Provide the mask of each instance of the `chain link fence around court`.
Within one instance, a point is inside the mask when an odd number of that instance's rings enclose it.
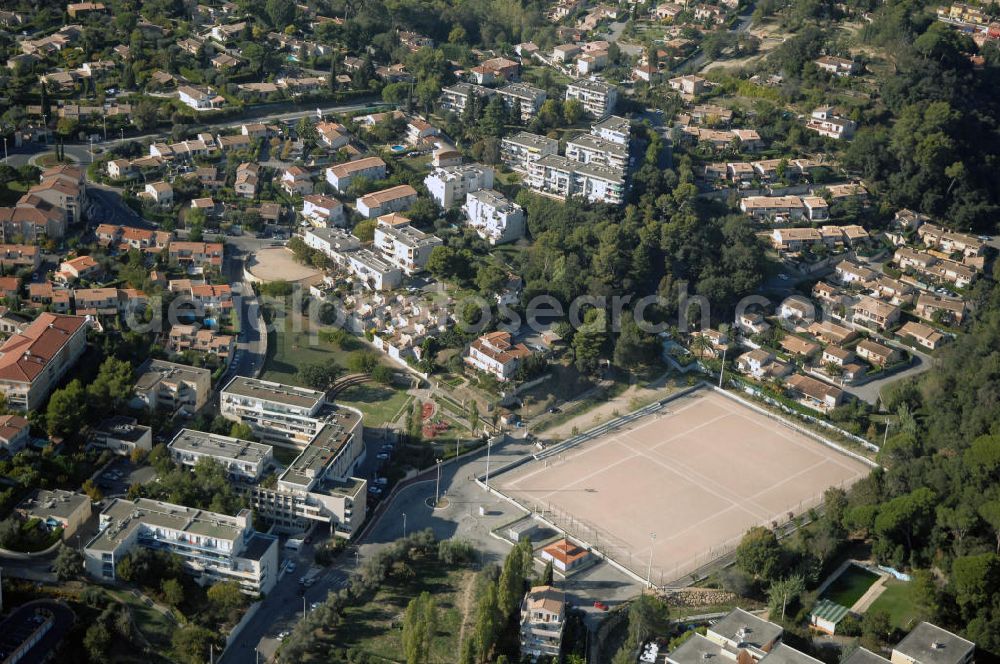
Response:
[[[801,500],[793,507],[765,519],[748,521],[740,533],[685,561],[670,565],[658,564],[654,553],[652,557],[635,553],[641,546],[637,543],[631,544],[592,522],[547,501],[532,501],[502,493],[503,496],[554,530],[562,533],[603,558],[639,582],[648,583],[657,589],[686,586],[710,573],[720,560],[733,555],[747,530],[759,526],[774,530],[780,538],[791,534],[801,525],[810,521],[807,513],[821,505],[826,491],[830,488],[846,489],[850,482],[845,480]],[[549,463],[559,463],[561,458],[549,459]]]

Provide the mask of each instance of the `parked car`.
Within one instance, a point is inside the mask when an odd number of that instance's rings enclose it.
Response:
[[[375,479],[375,484],[379,486],[386,486],[388,483],[388,479],[384,477],[380,477]]]
[[[593,604],[594,608],[603,611],[608,611],[608,605],[603,602],[599,600],[595,600]]]
[[[391,456],[387,453],[383,452],[378,454],[376,457],[379,460],[384,460],[382,461],[388,460]]]

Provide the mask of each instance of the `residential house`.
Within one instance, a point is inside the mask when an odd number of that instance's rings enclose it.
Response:
[[[315,128],[320,139],[329,149],[338,150],[348,145],[350,141],[350,134],[344,125],[334,122],[323,121],[316,124]]]
[[[805,212],[800,196],[790,196],[748,196],[740,200],[740,209],[755,220],[782,219],[792,220],[801,219]]]
[[[470,345],[469,351],[464,359],[466,363],[475,369],[492,375],[500,382],[506,382],[514,376],[524,360],[533,353],[523,344],[519,343],[515,344],[510,333],[505,331],[496,331],[477,338]]]
[[[7,455],[12,456],[24,448],[30,441],[30,422],[24,417],[19,415],[9,414],[4,415],[0,415],[0,447]]]
[[[736,362],[738,370],[759,379],[768,378],[776,378],[784,376],[791,372],[793,367],[788,363],[776,358],[774,354],[764,349],[755,349],[744,353],[738,357]]]
[[[296,165],[293,165],[283,169],[279,183],[279,186],[290,195],[295,195],[302,196],[313,193],[313,183],[311,179],[311,175],[309,171]]]
[[[900,351],[880,343],[867,339],[860,340],[855,348],[857,356],[875,366],[882,367],[898,362],[901,358]]]
[[[835,273],[837,278],[840,283],[845,285],[852,284],[865,284],[873,280],[877,275],[876,271],[849,260],[844,260],[835,265]]]
[[[944,334],[934,328],[924,324],[910,321],[903,324],[896,332],[896,335],[904,339],[909,339],[921,346],[929,350],[936,350],[944,342],[945,338]]]
[[[143,195],[157,205],[163,207],[168,207],[172,206],[174,199],[173,187],[168,182],[162,181],[145,184],[145,188]]]
[[[554,569],[563,574],[569,573],[586,565],[592,558],[591,553],[567,538],[562,538],[544,547],[541,552],[541,559],[547,562],[551,561]]]
[[[522,656],[529,657],[534,661],[541,657],[560,658],[563,635],[566,622],[566,606],[565,593],[550,586],[535,586],[530,589],[522,601],[520,612],[520,648]]]
[[[826,344],[844,345],[855,339],[858,335],[856,331],[827,320],[814,322],[808,327],[809,334]]]
[[[856,129],[856,123],[852,120],[840,117],[834,114],[832,107],[819,107],[812,112],[806,128],[816,132],[823,136],[834,139],[848,139],[852,138]]]
[[[57,488],[52,490],[44,489],[36,489],[14,509],[24,521],[37,520],[43,527],[53,530],[57,528],[62,529],[62,541],[67,541],[90,519],[92,502],[91,497],[83,493],[72,492]]]
[[[819,69],[836,76],[851,76],[861,71],[861,65],[853,60],[827,55],[813,61]]]
[[[841,404],[843,399],[843,391],[837,387],[803,374],[792,374],[785,379],[785,387],[803,404],[825,413],[835,408]]]
[[[787,334],[778,342],[782,349],[792,356],[800,356],[804,358],[810,358],[817,354],[821,348],[819,344],[791,334]]]
[[[172,264],[182,264],[195,267],[221,269],[223,260],[223,243],[193,242],[172,242],[169,247],[168,252],[169,259]]]
[[[967,313],[967,305],[965,301],[959,298],[944,297],[927,293],[920,293],[917,297],[914,313],[922,319],[936,322],[941,321],[947,324],[961,324],[964,320]]]
[[[671,89],[679,92],[683,95],[690,96],[695,96],[704,93],[708,87],[708,81],[701,77],[694,75],[683,75],[669,80],[668,84]]]
[[[260,166],[255,163],[246,162],[239,165],[236,172],[234,187],[234,191],[240,196],[247,198],[254,198],[257,194],[259,185],[260,173]]]
[[[99,263],[90,256],[82,256],[64,261],[60,265],[60,269],[54,276],[58,281],[67,282],[83,279],[93,279],[102,273],[103,269]]]
[[[852,322],[876,328],[880,330],[885,330],[899,322],[901,311],[899,307],[890,303],[879,300],[869,296],[862,296],[852,309]]]
[[[197,111],[202,111],[215,109],[221,107],[225,102],[225,98],[215,93],[211,88],[188,85],[183,85],[178,88],[177,93],[179,101],[184,104]]]

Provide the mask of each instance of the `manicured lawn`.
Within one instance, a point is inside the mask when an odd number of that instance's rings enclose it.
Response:
[[[822,597],[848,608],[852,607],[864,594],[879,577],[875,574],[855,565],[851,565],[827,588]]]
[[[459,648],[459,636],[463,620],[463,599],[466,587],[474,578],[473,571],[449,569],[435,559],[410,561],[416,576],[407,583],[386,583],[370,602],[360,606],[347,608],[342,622],[332,639],[337,647],[356,648],[383,661],[404,662],[402,639],[403,616],[410,600],[425,590],[432,595],[438,608],[438,617],[436,634],[428,659],[429,664],[449,664],[455,661]],[[466,617],[467,631],[471,631],[470,617]],[[474,601],[468,601],[468,607],[474,606]]]
[[[160,652],[168,652],[172,646],[171,639],[176,626],[161,613],[152,607],[148,607],[138,598],[126,591],[113,590],[107,592],[112,596],[123,603],[128,605],[131,611],[137,628],[149,643]]]
[[[889,614],[890,620],[893,626],[902,630],[908,630],[919,617],[918,611],[914,609],[915,604],[913,593],[914,586],[912,582],[905,582],[894,579],[890,579],[885,582],[885,589],[882,593],[869,608],[868,611],[883,611]]]
[[[361,341],[356,341],[357,347],[346,351],[328,342],[317,340],[314,345],[307,331],[292,331],[288,323],[284,331],[270,334],[266,367],[263,375],[264,379],[286,384],[308,387],[299,374],[300,368],[313,364],[322,364],[332,360],[346,370],[348,359],[356,350],[367,348]],[[372,383],[351,387],[339,395],[336,402],[357,408],[365,414],[365,426],[377,427],[392,421],[410,399],[404,390]],[[398,369],[375,350],[387,366]]]

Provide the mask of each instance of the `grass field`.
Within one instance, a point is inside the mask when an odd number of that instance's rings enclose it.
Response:
[[[911,628],[914,622],[919,619],[919,614],[915,608],[914,587],[913,582],[905,582],[894,579],[888,579],[885,583],[883,592],[868,609],[868,611],[883,611],[889,614],[891,624],[895,627],[905,631]]]
[[[361,606],[348,608],[345,612],[343,622],[337,629],[334,641],[340,647],[357,648],[381,661],[404,662],[402,639],[402,621],[408,602],[426,590],[434,597],[438,610],[438,621],[435,638],[427,660],[428,664],[449,664],[455,661],[460,646],[459,638],[464,618],[467,630],[471,629],[472,615],[464,615],[473,605],[470,589],[474,579],[474,571],[450,569],[435,559],[411,561],[415,574],[412,581],[401,584],[386,584],[370,602]]]
[[[874,583],[878,579],[878,575],[855,565],[851,565],[839,576],[833,581],[823,594],[822,597],[847,608],[852,607]]]
[[[340,367],[346,367],[350,355],[365,346],[357,340],[357,347],[346,350],[324,341],[313,344],[307,332],[290,330],[290,324],[286,324],[285,331],[269,334],[268,354],[263,379],[281,383],[307,387],[299,374],[300,369],[311,364],[323,364],[333,359]],[[366,416],[365,425],[375,427],[391,422],[410,398],[404,390],[370,383],[353,387],[345,391],[337,398],[337,402],[357,408]],[[386,366],[396,367],[384,359]]]
[[[161,613],[154,608],[147,606],[128,591],[108,590],[108,594],[129,607],[137,628],[145,639],[159,652],[164,653],[169,651],[172,646],[171,639],[176,626]]]

